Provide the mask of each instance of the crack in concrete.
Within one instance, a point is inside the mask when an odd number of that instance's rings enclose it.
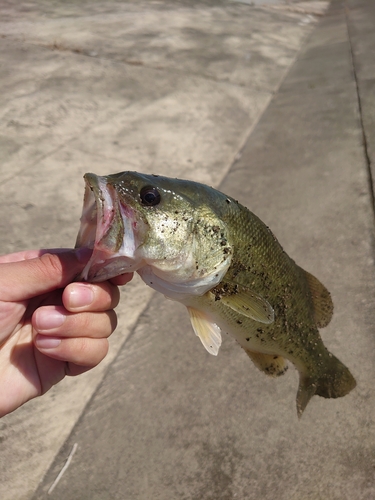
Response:
[[[373,215],[375,222],[375,204],[374,181],[372,173],[372,169],[371,160],[369,153],[367,136],[363,118],[363,109],[361,97],[360,88],[357,72],[356,62],[353,45],[351,34],[349,14],[349,7],[345,6],[344,8],[346,24],[348,36],[350,51],[353,73],[357,96],[359,117],[362,135],[362,141],[364,157],[366,164],[368,183]]]

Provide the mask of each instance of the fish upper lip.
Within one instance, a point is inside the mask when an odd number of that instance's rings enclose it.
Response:
[[[97,178],[92,174],[86,174],[85,178],[86,184],[84,199],[84,203],[81,220],[81,227],[77,239],[76,246],[86,246],[90,248],[95,248],[104,240],[113,220],[115,215],[115,211],[112,194],[101,178]]]
[[[105,185],[105,182],[101,179],[99,179],[98,186],[98,192],[94,194],[96,199],[97,213],[96,234],[94,248],[97,246],[108,248],[105,242],[106,238],[111,228],[116,215],[116,210],[118,210],[118,203],[116,191],[109,185]]]
[[[138,266],[138,259],[134,256],[138,245],[136,234],[137,223],[134,209],[119,198],[118,194],[114,186],[107,182],[106,178],[90,174],[85,174],[86,187],[81,222],[81,227],[77,237],[76,247],[87,247],[93,250],[91,257],[80,275],[79,279],[90,281],[102,281],[122,273],[135,271]]]

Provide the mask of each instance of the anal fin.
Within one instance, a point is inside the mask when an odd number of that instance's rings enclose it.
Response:
[[[258,369],[262,371],[268,375],[272,377],[277,377],[283,375],[287,371],[288,367],[287,361],[281,356],[275,355],[271,355],[257,352],[244,348],[245,351]]]

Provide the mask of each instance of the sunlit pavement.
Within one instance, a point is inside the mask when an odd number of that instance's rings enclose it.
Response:
[[[0,2],[0,57],[1,253],[36,247],[73,246],[78,228],[83,192],[82,176],[87,170],[101,174],[130,169],[192,179],[214,185],[246,205],[268,224],[295,261],[323,281],[333,296],[336,310],[331,324],[321,332],[326,345],[351,369],[359,385],[350,395],[335,401],[314,397],[299,422],[294,407],[298,378],[293,366],[278,380],[265,378],[231,339],[225,338],[217,358],[206,353],[191,328],[184,308],[161,297],[136,280],[123,289],[117,332],[113,335],[110,355],[101,366],[83,376],[65,381],[44,397],[31,402],[0,421],[0,499],[192,499],[369,500],[375,497],[374,468],[374,322],[373,199],[370,172],[374,164],[375,124],[375,4],[370,0],[324,2],[242,1],[68,2],[58,1]]]

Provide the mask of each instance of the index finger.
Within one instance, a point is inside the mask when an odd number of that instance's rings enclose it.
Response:
[[[46,253],[56,254],[61,253],[70,252],[73,250],[69,248],[56,248],[52,249],[39,249],[27,250],[13,253],[4,255],[0,255],[0,264],[3,263],[22,262],[20,261],[28,260],[39,257]]]
[[[39,254],[40,250],[26,250],[28,251],[23,251],[5,255],[1,255],[0,258],[0,263],[7,263],[18,262],[35,258],[39,256]]]
[[[6,263],[0,263],[0,299],[7,302],[25,300],[65,286],[74,279],[84,266],[77,251],[71,250],[66,252],[56,253],[45,253],[40,256],[29,259],[17,260]],[[22,254],[15,258],[22,258]]]

